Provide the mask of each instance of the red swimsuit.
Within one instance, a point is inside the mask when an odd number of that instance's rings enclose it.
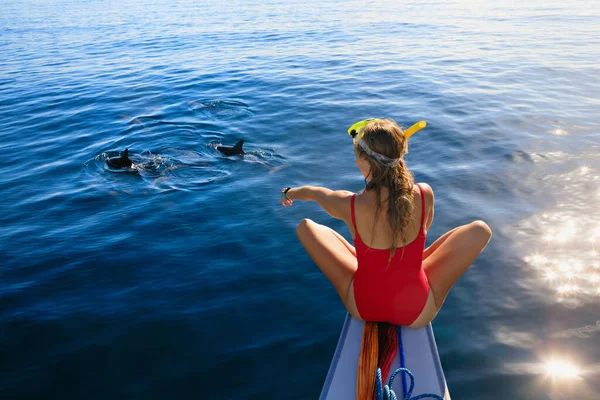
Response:
[[[425,306],[430,288],[425,274],[422,267],[422,261],[426,237],[424,225],[425,209],[425,202],[422,188],[418,184],[422,202],[421,227],[417,238],[406,246],[397,248],[389,266],[388,265],[390,250],[376,249],[368,247],[361,239],[356,226],[354,205],[356,193],[351,199],[351,209],[352,221],[356,234],[355,243],[358,265],[354,278],[354,286],[356,306],[362,319],[375,322],[389,322],[396,325],[408,326],[416,320]]]

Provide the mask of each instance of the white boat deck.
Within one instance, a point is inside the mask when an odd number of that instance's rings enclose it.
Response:
[[[431,393],[442,397],[446,400],[450,399],[431,325],[420,329],[414,329],[402,327],[402,337],[405,360],[405,367],[411,370],[415,378],[414,387],[411,397],[426,393]],[[356,380],[364,323],[347,315],[319,400],[356,400]],[[402,374],[398,374],[394,380],[392,388],[399,399],[403,399]],[[400,367],[400,352],[398,351],[393,361],[391,371]],[[383,384],[388,384],[386,380]]]

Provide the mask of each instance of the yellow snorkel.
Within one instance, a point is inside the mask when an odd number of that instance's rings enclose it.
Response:
[[[404,132],[404,137],[407,139],[420,130],[426,127],[426,125],[427,125],[425,121],[419,121],[413,125]]]
[[[354,138],[361,135],[365,127],[370,123],[375,121],[379,121],[381,119],[369,119],[360,121],[352,125],[348,130],[348,134]],[[419,121],[407,129],[404,133],[404,137],[407,139],[420,130],[426,127],[426,121]]]

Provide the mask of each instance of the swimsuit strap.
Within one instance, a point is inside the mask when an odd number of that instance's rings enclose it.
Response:
[[[422,206],[421,219],[421,227],[423,230],[425,218],[425,203],[424,194],[423,190],[419,184],[416,184],[416,185],[419,189],[421,197]]]
[[[351,213],[352,223],[357,236],[358,236],[358,232],[356,226],[355,213],[355,209],[354,204],[355,206],[355,200],[356,194],[353,194],[352,198],[351,196]]]

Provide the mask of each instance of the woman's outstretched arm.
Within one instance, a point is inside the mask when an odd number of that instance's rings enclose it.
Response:
[[[296,188],[290,188],[284,197],[282,190],[281,202],[283,206],[291,206],[294,200],[311,200],[316,202],[332,217],[344,220],[348,219],[350,212],[350,204],[349,199],[354,193],[343,190],[333,191],[327,188],[311,186],[303,186]]]

